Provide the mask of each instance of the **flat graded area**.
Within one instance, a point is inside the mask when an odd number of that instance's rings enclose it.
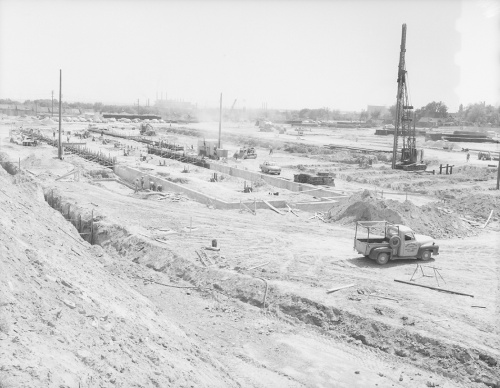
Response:
[[[500,298],[499,194],[493,189],[497,172],[484,161],[473,160],[466,166],[464,153],[426,148],[426,155],[434,161],[431,170],[441,163],[456,163],[452,175],[420,175],[392,170],[379,151],[390,148],[390,139],[373,135],[374,130],[315,129],[299,140],[294,136],[260,132],[250,123],[225,125],[224,145],[232,152],[245,145],[255,146],[259,157],[254,160],[227,160],[228,165],[257,172],[259,163],[271,158],[283,168],[282,176],[289,179],[299,172],[329,171],[335,174],[335,190],[350,197],[323,214],[301,211],[279,213],[259,208],[256,213],[214,209],[193,200],[141,190],[137,192],[116,180],[111,170],[71,154],[57,161],[54,146],[23,147],[8,141],[8,126],[0,126],[0,153],[4,168],[14,170],[20,158],[21,171],[9,175],[0,169],[2,207],[10,213],[2,219],[3,269],[13,276],[20,267],[36,268],[23,277],[15,276],[15,284],[3,279],[0,285],[10,303],[0,309],[19,332],[8,331],[0,338],[9,348],[0,358],[19,385],[48,380],[45,370],[56,368],[53,382],[70,385],[91,374],[102,386],[121,385],[131,377],[112,365],[111,357],[91,345],[97,340],[110,355],[130,354],[130,366],[143,368],[136,381],[144,386],[155,386],[146,376],[154,374],[161,386],[189,386],[186,381],[197,381],[196,386],[217,386],[348,387],[385,386],[420,387],[467,387],[500,386]],[[226,201],[281,198],[291,202],[320,201],[311,194],[300,194],[263,184],[250,194],[242,193],[244,180],[219,173],[220,182],[209,182],[214,171],[157,156],[145,163],[110,144],[87,140],[87,146],[118,157],[118,164],[138,168]],[[437,238],[441,254],[430,261],[400,260],[381,266],[353,251],[353,222],[383,215],[401,220]],[[98,301],[119,294],[112,314],[106,306],[92,314],[80,314],[57,299],[61,289],[75,304],[81,295],[62,283],[43,280],[46,274],[69,282]],[[186,127],[158,125],[158,134],[173,143],[195,147],[198,137],[215,138],[213,123],[199,123]],[[59,213],[73,217],[94,215],[93,246],[79,239],[77,231]],[[35,373],[28,373],[30,345],[34,355],[47,351],[59,354],[50,365],[41,363]],[[369,155],[344,150],[328,152],[321,146],[331,143],[377,149]],[[417,284],[471,294],[473,298],[395,282],[394,278],[409,281],[413,274]],[[61,349],[71,353],[84,348],[90,355],[71,360],[78,366],[72,373],[61,366],[70,358]],[[52,310],[27,295],[31,289],[60,306]],[[171,351],[190,367],[171,364],[171,373],[164,370]],[[144,151],[143,143],[106,136],[110,140]],[[106,322],[119,322],[122,315],[127,317],[118,334],[106,329]],[[58,181],[54,180],[80,165],[83,173],[77,183],[72,175]],[[364,156],[377,155],[372,168],[362,168],[358,162]],[[30,321],[42,326],[46,320],[56,325],[57,330],[31,328]],[[81,335],[71,324],[78,321],[90,330]],[[216,238],[220,252],[205,250]],[[26,250],[39,251],[41,266]],[[325,290],[346,285],[352,286],[329,294]],[[131,340],[128,333],[146,333],[146,327],[156,335],[138,334]],[[116,371],[107,373],[100,363],[107,363]],[[43,317],[47,314],[57,316],[59,309],[64,319]],[[159,338],[170,338],[170,345],[161,345]],[[20,341],[11,341],[22,332],[28,334]],[[188,374],[172,377],[179,367]],[[23,318],[36,305],[39,310]],[[97,287],[107,283],[106,291]],[[95,318],[100,325],[92,329]],[[202,250],[208,257],[199,259]],[[185,289],[166,286],[194,287]]]

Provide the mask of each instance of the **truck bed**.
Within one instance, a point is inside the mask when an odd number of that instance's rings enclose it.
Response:
[[[371,238],[357,238],[355,241],[355,248],[360,254],[367,255],[373,247],[378,245],[383,246],[389,246],[389,238],[385,238],[380,236],[381,237]]]

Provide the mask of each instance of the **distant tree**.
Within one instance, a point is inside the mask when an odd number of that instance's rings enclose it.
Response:
[[[376,119],[375,120],[379,118],[381,114],[381,110],[376,110],[370,113],[372,114],[370,115],[372,119]]]
[[[417,122],[421,117],[442,118],[446,118],[448,115],[448,108],[442,101],[438,102],[432,101],[434,102],[429,103],[425,106],[415,111],[417,118]]]
[[[19,105],[22,104],[18,101],[12,100],[8,98],[9,99],[0,99],[0,104],[8,104],[17,105],[15,104]]]
[[[396,104],[395,104],[389,107],[389,113],[393,120],[397,119],[396,118]]]
[[[479,124],[477,125],[485,124],[487,119],[487,113],[485,105],[482,103],[477,103],[475,104],[469,104],[465,110],[465,114],[466,120],[472,123]]]
[[[306,109],[301,109],[299,112],[299,117],[302,118],[309,118],[310,109],[304,108]]]
[[[461,104],[459,105],[458,114],[459,118],[462,119],[464,114],[464,109],[463,104]]]
[[[94,111],[99,112],[101,112],[104,106],[104,104],[100,102],[97,102],[93,104],[93,107]]]
[[[341,118],[340,110],[336,109],[333,109],[331,112],[331,117],[335,120],[340,120]]]
[[[123,111],[126,113],[133,114],[137,114],[137,111],[131,107],[123,107]],[[141,115],[142,113],[142,107],[141,109]]]
[[[360,121],[367,120],[369,116],[367,111],[363,110],[362,110],[360,114]]]

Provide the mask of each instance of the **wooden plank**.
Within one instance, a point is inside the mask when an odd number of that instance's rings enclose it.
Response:
[[[399,302],[399,300],[394,298],[387,297],[375,294],[371,293],[373,294],[369,294],[369,296],[371,296],[384,299],[392,300],[398,302]]]
[[[433,289],[433,290],[445,292],[458,295],[468,296],[473,298],[474,296],[470,294],[462,293],[450,290],[440,288],[429,286],[424,285],[406,281],[395,279],[393,280],[396,282],[397,282],[425,288]]]
[[[289,205],[287,202],[286,205],[288,208],[289,212],[290,212],[296,216],[297,217],[299,217],[293,210]]]
[[[197,254],[200,260],[205,267],[209,267],[208,266],[203,259],[200,253],[196,250],[195,251]]]
[[[355,286],[355,284],[350,284],[342,286],[341,286],[330,289],[329,289],[325,292],[330,293],[343,289]]]
[[[489,222],[491,218],[493,213],[493,209],[492,209],[488,218],[485,224],[484,224],[483,228],[487,228],[486,227]]]
[[[256,215],[256,212],[255,211],[251,209],[247,206],[241,201],[240,200],[240,204],[249,212],[255,215]]]
[[[268,264],[269,264],[269,261],[266,262],[250,268],[248,268],[248,270],[252,270],[258,268],[259,268]]]
[[[262,200],[268,207],[277,213],[281,215],[282,215],[286,214],[282,212],[276,208],[268,202],[266,200]]]

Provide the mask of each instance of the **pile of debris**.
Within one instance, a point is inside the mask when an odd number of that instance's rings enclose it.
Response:
[[[364,192],[355,194],[346,202],[340,204],[329,211],[325,218],[331,222],[338,222],[342,224],[350,224],[360,221],[368,221],[385,220],[393,223],[407,225],[418,233],[427,235],[437,238],[463,237],[477,234],[475,228],[461,218],[457,213],[450,211],[445,211],[436,204],[432,204],[423,206],[416,206],[410,201],[401,202],[393,200],[389,200],[377,199],[370,191],[366,190]]]
[[[161,197],[156,199],[159,201],[165,201],[176,202],[189,201],[190,199],[180,193],[166,192],[164,193],[154,192],[153,195],[157,195]]]
[[[500,197],[493,195],[477,193],[479,194],[470,195],[470,193],[459,198],[454,197],[446,199],[446,206],[452,209],[463,216],[470,216],[482,219],[487,219],[493,209],[494,216],[495,220],[500,214]]]

